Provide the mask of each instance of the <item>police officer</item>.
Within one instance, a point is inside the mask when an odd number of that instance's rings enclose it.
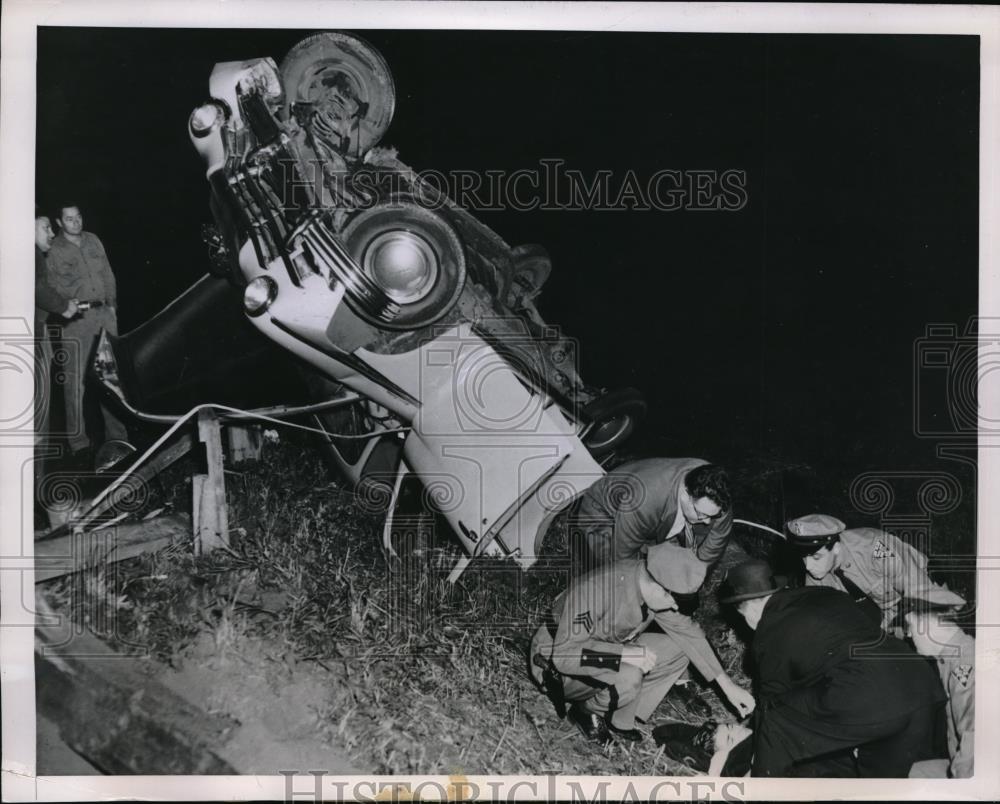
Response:
[[[920,654],[934,659],[943,685],[948,697],[946,712],[949,759],[933,759],[915,763],[909,776],[917,778],[970,778],[974,773],[975,683],[975,640],[964,632],[953,620],[949,619],[950,609],[918,600],[904,600],[900,607],[901,620],[905,623],[905,632]]]
[[[898,602],[905,596],[951,606],[962,606],[965,601],[957,594],[931,581],[927,573],[927,559],[924,554],[891,534],[872,528],[846,529],[846,525],[837,518],[822,514],[812,514],[791,520],[786,524],[790,544],[801,552],[805,566],[807,586],[825,586],[845,591],[875,620],[886,629],[896,615]]]
[[[933,670],[901,641],[886,635],[844,592],[820,586],[785,589],[785,579],[773,576],[767,562],[751,560],[732,568],[726,576],[730,594],[721,602],[734,604],[754,632],[752,647],[758,705],[755,726],[753,776],[906,778],[914,761],[924,759],[937,708],[945,698]]]
[[[688,550],[673,544],[654,545],[642,559],[628,559],[598,568],[574,581],[552,606],[553,622],[539,627],[531,643],[532,666],[537,678],[538,665],[550,661],[561,678],[563,699],[572,703],[568,715],[588,738],[602,742],[613,736],[630,742],[643,739],[636,727],[636,720],[647,721],[690,661],[709,682],[714,682],[741,716],[753,711],[754,699],[725,673],[699,625],[689,617],[679,613],[672,592],[689,593],[699,588],[705,576],[705,565]],[[663,633],[645,633],[654,621]]]

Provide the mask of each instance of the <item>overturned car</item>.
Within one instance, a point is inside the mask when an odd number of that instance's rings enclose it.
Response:
[[[403,477],[414,473],[470,558],[482,555],[509,556],[526,568],[534,562],[550,520],[603,474],[601,466],[632,432],[646,405],[632,388],[606,393],[583,383],[577,368],[575,344],[541,317],[535,301],[552,267],[544,247],[532,245],[513,247],[378,143],[392,119],[396,95],[390,71],[378,52],[355,36],[329,31],[304,39],[277,65],[270,57],[216,64],[209,80],[209,100],[195,109],[187,122],[190,140],[205,164],[215,225],[206,233],[212,256],[212,271],[148,323],[121,337],[102,335],[94,365],[98,377],[137,417],[158,420],[184,406],[208,402],[308,414],[334,467],[359,493],[386,500],[388,533]],[[307,398],[294,400],[293,383],[260,377],[265,362],[298,372]]]

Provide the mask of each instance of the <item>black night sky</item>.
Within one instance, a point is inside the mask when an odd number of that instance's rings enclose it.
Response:
[[[979,41],[976,37],[688,34],[358,31],[386,57],[398,92],[394,121],[383,141],[417,170],[534,170],[542,159],[558,159],[590,176],[599,169],[648,176],[663,168],[746,171],[747,206],[738,211],[504,211],[479,215],[510,244],[541,242],[553,256],[554,271],[539,303],[543,315],[580,341],[583,376],[591,385],[640,387],[650,402],[650,416],[632,447],[639,454],[696,455],[721,461],[771,460],[812,466],[834,497],[859,472],[881,469],[950,471],[970,490],[974,476],[968,466],[935,458],[933,443],[913,436],[913,346],[930,322],[964,323],[977,312]],[[284,54],[311,30],[44,29],[39,29],[37,194],[47,209],[70,197],[84,208],[86,228],[102,237],[118,277],[122,331],[144,322],[206,270],[199,226],[210,220],[202,164],[187,140],[187,116],[206,96],[214,62]],[[852,518],[846,499],[839,515]]]

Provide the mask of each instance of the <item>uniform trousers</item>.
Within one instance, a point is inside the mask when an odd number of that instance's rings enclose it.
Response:
[[[656,661],[652,669],[644,675],[637,667],[623,662],[614,679],[609,682],[603,682],[588,676],[563,675],[564,698],[568,701],[582,701],[589,711],[606,716],[614,727],[625,730],[635,728],[635,718],[648,721],[657,707],[690,663],[689,659],[668,636],[661,634],[642,633],[629,644],[642,646],[654,652]]]

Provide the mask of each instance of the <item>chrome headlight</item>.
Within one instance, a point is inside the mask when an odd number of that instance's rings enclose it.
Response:
[[[226,117],[225,111],[218,102],[211,101],[196,108],[192,113],[189,119],[189,130],[192,136],[199,138],[205,137],[214,129],[224,124]]]
[[[243,304],[246,314],[253,317],[263,314],[270,306],[276,298],[278,291],[277,283],[270,276],[259,276],[250,282],[247,286],[244,293]]]

